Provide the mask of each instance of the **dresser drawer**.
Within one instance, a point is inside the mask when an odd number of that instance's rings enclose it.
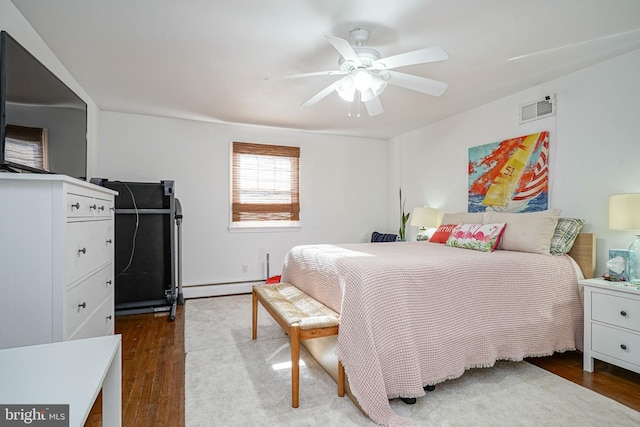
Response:
[[[109,200],[98,198],[94,199],[96,205],[95,214],[95,218],[109,218],[113,216],[114,210],[114,205],[113,200]]]
[[[66,299],[65,321],[66,329],[65,336],[69,335],[74,331],[88,318],[93,314],[103,301],[113,294],[114,287],[113,270],[113,264],[109,264],[90,276],[75,286],[67,290]]]
[[[114,301],[111,295],[107,300],[105,300],[91,316],[76,330],[67,338],[70,340],[88,338],[107,335],[114,333],[115,318],[114,313]]]
[[[67,192],[65,196],[65,212],[67,221],[74,221],[86,219],[101,218],[103,219],[112,217],[114,212],[114,204],[113,200],[92,196],[88,194],[82,194],[71,192]]]
[[[113,259],[114,249],[114,222],[110,220],[103,220],[101,221],[86,221],[66,223],[64,228],[66,243],[64,249],[64,284],[67,286],[80,279],[94,270],[109,262]]]
[[[592,350],[638,366],[640,369],[640,335],[611,327],[594,323],[592,326]]]
[[[94,198],[89,196],[73,193],[66,193],[65,202],[66,218],[91,218],[94,214]]]
[[[601,322],[629,329],[640,332],[640,300],[636,299],[597,292],[593,292],[592,297],[592,319]]]

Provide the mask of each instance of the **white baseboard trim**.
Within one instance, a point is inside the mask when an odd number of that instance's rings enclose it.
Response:
[[[207,285],[187,286],[183,286],[182,290],[184,299],[194,298],[198,298],[229,295],[251,293],[253,284],[264,284],[264,281],[257,281],[253,282],[229,283]]]

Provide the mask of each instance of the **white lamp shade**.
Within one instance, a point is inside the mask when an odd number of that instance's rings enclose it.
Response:
[[[373,77],[371,87],[371,89],[376,97],[377,96],[379,95],[385,90],[387,86],[387,82],[381,78],[376,76],[371,76]]]
[[[632,193],[628,194],[609,195],[609,229],[626,230],[640,230],[640,193]]]
[[[368,71],[359,69],[351,73],[353,77],[354,84],[357,90],[361,91],[361,92],[370,88],[373,80],[371,75]]]
[[[439,210],[427,207],[415,207],[412,212],[410,225],[413,226],[428,228],[437,227],[439,218]]]
[[[351,75],[346,75],[342,80],[340,84],[336,89],[337,92],[342,99],[348,102],[353,102],[356,89]]]

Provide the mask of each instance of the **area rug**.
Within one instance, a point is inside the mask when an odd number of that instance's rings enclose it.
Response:
[[[223,426],[375,426],[347,397],[338,398],[336,383],[303,348],[300,376],[300,406],[296,409],[291,408],[290,357],[289,340],[279,327],[260,306],[258,340],[251,340],[251,295],[234,296],[187,300],[185,310],[185,348],[186,352],[185,401],[186,427]],[[436,391],[428,393],[413,405],[407,405],[398,400],[391,401],[392,409],[398,414],[412,420],[417,426],[533,426],[640,426],[640,413],[610,399],[525,362],[498,362],[493,368],[468,370],[462,377],[438,385]]]

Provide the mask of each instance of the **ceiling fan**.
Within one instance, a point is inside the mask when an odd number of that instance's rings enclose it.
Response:
[[[434,96],[441,96],[448,87],[447,83],[392,70],[399,67],[445,60],[449,58],[446,52],[438,47],[425,48],[383,58],[377,50],[371,48],[363,47],[369,37],[369,30],[362,28],[356,28],[349,33],[354,46],[345,39],[329,35],[325,36],[339,53],[338,70],[314,72],[283,76],[275,79],[288,79],[328,75],[343,75],[343,77],[326,87],[302,104],[306,108],[314,105],[335,90],[341,98],[348,102],[357,101],[364,102],[369,115],[373,116],[383,113],[383,108],[378,96],[384,91],[388,84],[397,86]]]

